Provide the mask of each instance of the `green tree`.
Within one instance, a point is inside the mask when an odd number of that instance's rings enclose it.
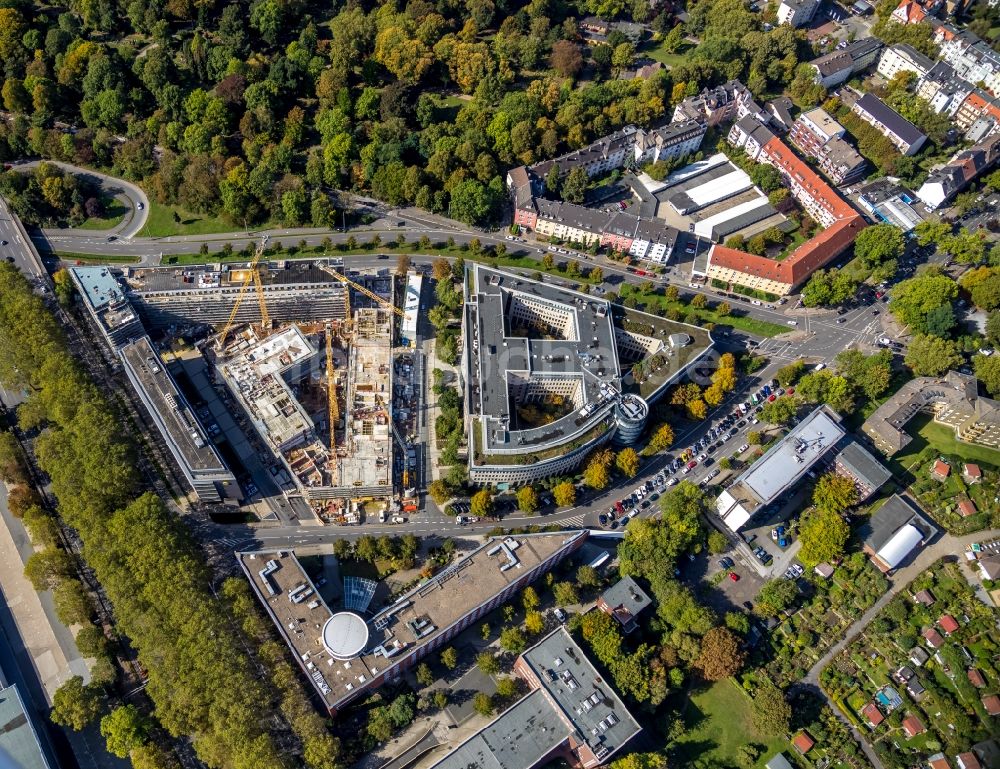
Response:
[[[717,530],[712,529],[709,533],[707,539],[707,546],[710,553],[715,554],[720,554],[726,551],[729,547],[729,542],[726,536]]]
[[[516,496],[517,500],[518,508],[522,511],[529,514],[538,510],[540,506],[539,496],[532,485],[527,485],[518,489]]]
[[[632,447],[626,447],[616,454],[615,462],[617,469],[630,479],[635,477],[639,470],[640,460],[638,453]]]
[[[564,481],[555,485],[552,490],[555,503],[558,507],[566,507],[574,505],[576,500],[576,486],[570,481]]]
[[[787,397],[780,397],[773,401],[765,404],[760,414],[761,420],[767,423],[777,425],[784,425],[790,423],[795,416],[797,411],[795,399]]]
[[[563,182],[561,192],[563,199],[569,202],[580,204],[584,202],[587,188],[589,184],[589,178],[584,168],[578,166],[568,173]]]
[[[816,484],[813,494],[813,503],[821,510],[838,516],[858,501],[857,490],[853,480],[849,477],[832,472],[820,477]]]
[[[576,582],[583,587],[596,588],[602,584],[602,580],[594,567],[585,564],[578,568],[576,574]]]
[[[88,622],[93,612],[92,606],[79,580],[73,579],[66,579],[57,584],[53,592],[53,600],[57,616],[66,625],[82,624]]]
[[[557,582],[553,587],[553,595],[556,603],[561,606],[567,606],[579,604],[579,597],[575,586],[569,582]]]
[[[428,487],[428,492],[436,504],[441,505],[445,504],[453,495],[451,487],[442,479],[435,479]]]
[[[483,716],[491,716],[494,711],[494,705],[491,697],[487,694],[483,692],[479,692],[474,695],[473,704],[474,710],[479,714]]]
[[[799,537],[801,544],[799,559],[807,566],[814,566],[820,562],[837,560],[843,555],[850,533],[850,528],[840,515],[827,509],[818,509],[803,516],[800,527]]]
[[[448,647],[442,651],[440,656],[441,662],[447,669],[452,670],[457,666],[458,660],[458,655],[456,650],[452,647]]]
[[[778,737],[786,736],[790,726],[792,712],[791,707],[786,700],[782,691],[772,684],[760,685],[754,695],[751,707],[751,718],[758,730],[766,734]]]
[[[53,707],[50,717],[54,723],[79,731],[94,721],[101,711],[103,698],[97,690],[92,687],[84,686],[81,676],[74,676],[61,685],[53,695]]]
[[[429,666],[425,663],[420,663],[415,670],[415,678],[420,686],[427,687],[434,683],[435,678]]]
[[[488,651],[484,651],[477,655],[476,663],[477,667],[486,675],[496,675],[500,668],[499,663],[495,655]]]
[[[59,582],[72,574],[72,560],[66,552],[57,548],[47,548],[31,555],[24,566],[24,574],[31,582],[34,588],[39,592],[53,589]]]
[[[611,763],[609,769],[667,769],[668,763],[665,757],[657,753],[630,753],[617,759]],[[679,24],[675,29],[681,28]]]
[[[719,681],[734,675],[741,670],[746,658],[746,654],[741,648],[741,643],[738,637],[725,627],[714,627],[703,636],[701,643],[701,651],[694,665],[706,680],[713,681]]]
[[[946,275],[928,274],[918,276],[901,282],[894,288],[889,306],[894,315],[904,324],[909,326],[918,334],[933,334],[944,337],[955,324],[952,306],[952,302],[958,295],[958,285]]]
[[[973,365],[975,374],[978,379],[982,381],[987,391],[994,396],[1000,396],[1000,355],[993,355],[989,356],[981,355],[976,355],[973,359]]]
[[[797,594],[797,588],[794,581],[780,578],[771,580],[762,587],[757,596],[756,605],[757,611],[765,616],[775,616],[791,605]]]
[[[885,224],[877,224],[863,229],[855,241],[855,254],[867,267],[875,267],[887,261],[897,259],[902,255],[905,249],[905,241],[902,231],[893,225]]]
[[[795,383],[805,370],[805,364],[801,361],[796,361],[781,368],[776,372],[775,377],[781,386],[786,388]]]
[[[851,413],[854,409],[854,402],[853,391],[847,379],[834,373],[830,369],[812,372],[802,377],[797,386],[797,395],[804,401],[808,403],[825,403],[841,413]]]
[[[500,635],[499,642],[501,648],[510,653],[515,654],[520,654],[527,646],[526,640],[520,629],[516,627],[511,627],[503,630]]]
[[[100,726],[100,732],[105,739],[108,751],[119,758],[127,758],[133,750],[146,742],[149,732],[149,722],[137,709],[134,705],[129,704],[117,707],[101,719]]]
[[[891,378],[892,353],[888,350],[881,350],[873,355],[868,355],[855,348],[851,348],[840,353],[836,357],[836,368],[847,380],[854,387],[862,390],[868,398],[873,399],[877,398],[889,389]]]
[[[953,341],[926,334],[920,334],[913,337],[908,347],[904,360],[915,376],[936,376],[960,365],[964,361]]]

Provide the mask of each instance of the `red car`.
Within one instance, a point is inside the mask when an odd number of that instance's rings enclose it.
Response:
[[[734,572],[730,572],[729,575],[729,579],[734,582],[738,582],[740,580],[740,576],[736,573]]]
[[[792,389],[791,387],[787,389],[786,394],[787,395],[793,395],[795,391],[793,387]]]
[[[689,470],[693,469],[698,465],[698,461],[696,460],[692,460],[687,466]]]
[[[767,398],[768,402],[774,402],[776,399],[776,394],[772,394]]]

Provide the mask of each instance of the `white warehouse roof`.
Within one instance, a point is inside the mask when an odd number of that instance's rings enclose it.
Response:
[[[923,539],[924,535],[915,525],[909,523],[899,529],[885,545],[878,551],[877,555],[890,569],[894,568],[907,557],[912,550],[920,544]]]
[[[695,224],[695,233],[702,237],[712,239],[714,234],[714,228],[718,225],[731,220],[758,209],[771,207],[767,197],[761,196],[752,200],[741,203],[700,221]]]
[[[691,188],[686,191],[687,196],[693,201],[697,208],[703,208],[711,204],[733,196],[751,188],[753,184],[748,174],[740,169],[734,167],[731,172],[698,186]]]

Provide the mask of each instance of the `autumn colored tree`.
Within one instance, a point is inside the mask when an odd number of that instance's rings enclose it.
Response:
[[[706,680],[717,681],[734,675],[741,670],[746,659],[746,655],[737,636],[726,627],[714,627],[703,636],[701,642],[701,651],[694,665]]]

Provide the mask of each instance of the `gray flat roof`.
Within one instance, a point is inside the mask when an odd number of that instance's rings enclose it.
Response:
[[[125,296],[121,286],[108,267],[72,267],[71,269],[83,290],[85,300],[95,311],[125,300]]]
[[[767,505],[791,487],[835,444],[845,435],[845,431],[824,406],[820,406],[797,425],[780,441],[738,478],[734,485],[740,484],[751,491],[758,498],[761,505]]]
[[[626,608],[634,617],[642,611],[651,604],[651,599],[648,595],[635,581],[631,576],[625,576],[602,593],[601,597],[612,609],[619,606]]]
[[[148,337],[144,336],[121,347],[120,354],[134,381],[141,387],[147,401],[155,409],[158,423],[166,430],[168,439],[180,453],[190,469],[199,473],[227,472],[225,465],[163,363],[154,349]]]
[[[244,264],[208,264],[190,266],[143,268],[132,268],[126,271],[126,278],[132,291],[140,294],[165,291],[182,291],[189,292],[196,289],[237,288],[242,284],[246,271]],[[259,272],[262,283],[265,287],[322,284],[338,286],[342,285],[310,261],[261,262]]]
[[[862,480],[873,489],[877,489],[891,478],[891,472],[870,453],[856,442],[851,442],[837,455],[837,461],[841,462],[854,476]]]
[[[523,660],[536,675],[544,690],[575,728],[577,741],[587,743],[603,761],[620,748],[642,729],[609,683],[604,680],[564,627],[560,627],[523,654]],[[608,714],[613,714],[615,723],[608,726]],[[583,703],[589,698],[590,707]]]
[[[16,769],[49,769],[49,764],[43,753],[35,732],[16,686],[0,689],[0,747],[14,762]]]
[[[620,372],[610,304],[606,300],[475,264],[472,268],[472,289],[467,308],[473,332],[467,341],[471,354],[468,374],[473,403],[478,405],[477,414],[492,422],[486,431],[487,449],[519,446],[541,448],[596,422],[602,412],[597,410],[585,416],[580,413],[583,408],[605,400],[609,388],[616,387]],[[512,390],[524,382],[556,377],[561,384],[576,383],[579,387],[577,401],[572,412],[545,426],[517,430],[512,411]],[[564,339],[544,339],[512,336],[512,318],[516,307],[535,307],[541,312],[552,312],[565,323]]]

